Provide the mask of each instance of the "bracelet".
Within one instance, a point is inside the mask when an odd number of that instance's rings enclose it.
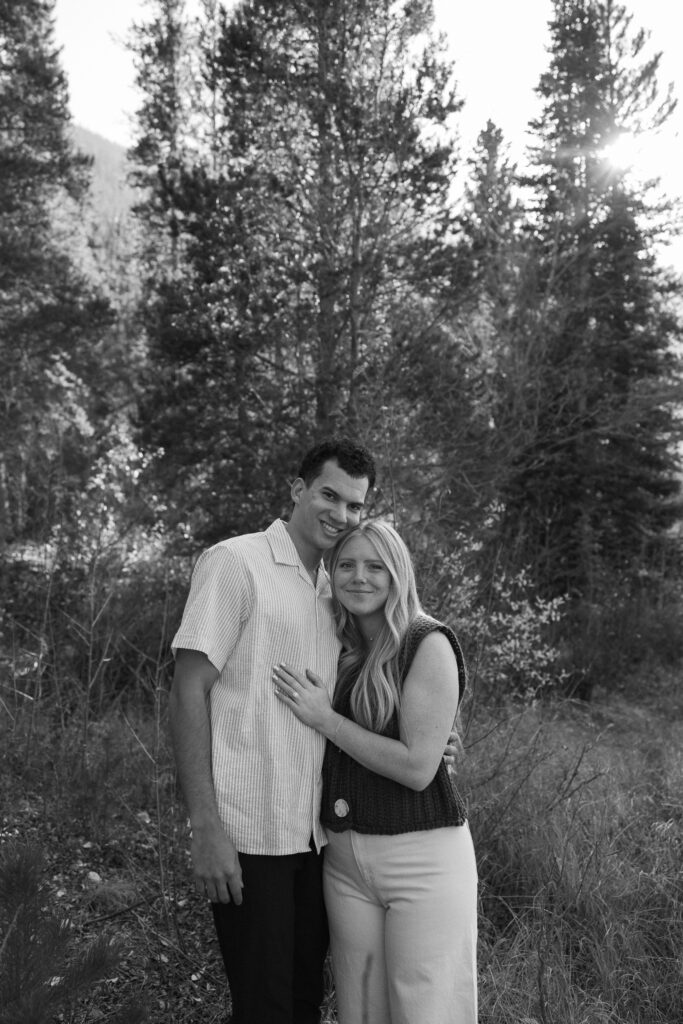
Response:
[[[345,717],[340,716],[340,721],[335,730],[333,734],[330,738],[331,742],[335,742],[338,734],[346,721]]]

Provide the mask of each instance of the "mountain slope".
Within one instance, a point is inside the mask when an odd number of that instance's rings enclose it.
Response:
[[[102,223],[110,223],[126,216],[136,198],[136,190],[129,185],[126,179],[127,173],[126,148],[78,125],[72,125],[72,131],[75,144],[80,151],[93,158],[91,195],[93,210],[96,220]]]

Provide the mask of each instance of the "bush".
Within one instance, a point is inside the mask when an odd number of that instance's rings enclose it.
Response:
[[[567,603],[562,599],[543,600],[535,594],[529,575],[521,570],[513,579],[499,574],[486,587],[472,560],[476,545],[465,537],[455,538],[452,553],[446,557],[431,561],[427,552],[418,549],[418,571],[423,599],[429,611],[451,624],[459,634],[466,653],[471,685],[481,700],[505,699],[512,695],[525,701],[532,701],[544,694],[561,689],[565,674],[559,666],[560,652],[554,641]]]
[[[43,883],[43,857],[38,847],[11,842],[0,848],[0,1024],[51,1024],[56,1013],[69,1014],[61,1019],[76,1020],[79,998],[99,982],[111,975],[117,967],[122,951],[121,943],[103,934],[79,947],[74,945],[69,921],[51,908],[49,896]],[[113,1020],[123,1024],[134,1024],[147,1018],[139,1002],[127,1004]]]
[[[64,558],[51,551],[11,559],[6,568],[7,598],[0,626],[0,685],[10,703],[17,700],[51,698],[67,716],[84,708],[99,714],[115,699],[152,700],[156,681],[170,664],[170,641],[179,621],[189,575],[189,566],[185,561],[167,560],[161,547],[125,552],[113,550],[87,564]],[[30,679],[29,688],[20,680]]]
[[[626,679],[635,672],[641,675],[659,666],[666,669],[678,665],[683,659],[683,631],[680,627],[683,616],[683,588],[680,580],[657,577],[634,582],[631,578],[615,582],[601,597],[599,602],[582,601],[569,608],[562,624],[565,680],[565,693],[588,700],[596,687],[604,689],[623,686]]]

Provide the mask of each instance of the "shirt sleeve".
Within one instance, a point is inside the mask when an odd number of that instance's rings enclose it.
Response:
[[[217,545],[203,552],[197,562],[193,571],[189,595],[185,607],[180,627],[172,642],[174,656],[179,648],[203,652],[218,671],[222,670],[239,639],[242,628],[248,617],[251,603],[251,589],[243,567],[228,545]]]

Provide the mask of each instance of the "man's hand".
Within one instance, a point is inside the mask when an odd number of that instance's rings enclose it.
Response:
[[[192,829],[191,854],[196,890],[200,895],[205,896],[212,902],[231,903],[241,906],[243,885],[241,868],[236,848],[225,832],[221,824],[211,826],[202,826]]]
[[[461,745],[456,731],[453,729],[449,735],[446,747],[444,752],[443,759],[449,771],[453,770],[457,756],[461,751]]]

